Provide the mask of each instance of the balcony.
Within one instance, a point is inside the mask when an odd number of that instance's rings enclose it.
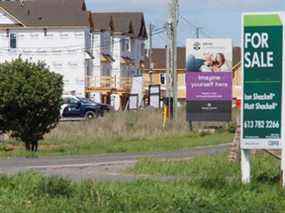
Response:
[[[108,76],[93,77],[87,76],[86,78],[87,86],[86,91],[87,93],[94,92],[108,92],[115,91],[125,93],[129,93],[132,85],[132,79],[129,77]]]

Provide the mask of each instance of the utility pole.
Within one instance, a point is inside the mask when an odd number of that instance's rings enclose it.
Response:
[[[152,77],[153,71],[152,53],[152,50],[153,46],[152,48],[153,44],[152,46],[153,40],[152,42],[153,32],[153,27],[151,23],[150,22],[149,29],[149,73],[150,81],[150,85],[152,85],[153,81]]]
[[[202,27],[196,27],[196,38],[200,38],[200,30],[202,30]]]
[[[179,4],[179,0],[169,0],[169,8],[168,29],[168,40],[167,61],[167,66],[168,70],[167,77],[168,78],[167,83],[167,95],[169,98],[169,105],[173,110],[173,115],[171,116],[174,120],[177,119],[177,65],[177,32],[178,16]]]

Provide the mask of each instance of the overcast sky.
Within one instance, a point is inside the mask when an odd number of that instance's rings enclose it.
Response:
[[[185,42],[186,38],[193,37],[195,33],[195,27],[192,25],[203,27],[201,35],[203,37],[232,38],[235,45],[240,45],[241,17],[241,12],[274,11],[285,11],[285,0],[180,0],[180,15],[186,18],[180,20],[178,46],[185,46]],[[89,9],[93,11],[139,11],[144,12],[147,24],[151,22],[158,27],[163,26],[167,20],[167,4],[168,0],[86,0]],[[157,47],[165,46],[166,42],[166,36],[163,34],[155,37],[154,44]]]

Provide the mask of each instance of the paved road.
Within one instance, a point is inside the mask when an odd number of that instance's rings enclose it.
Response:
[[[69,178],[73,180],[92,179],[100,181],[128,181],[140,178],[132,175],[124,175],[124,171],[135,164],[139,158],[145,158],[172,159],[190,159],[196,156],[221,154],[229,148],[229,144],[222,144],[222,145],[194,148],[190,150],[184,150],[172,152],[143,153],[133,154],[111,154],[105,155],[83,156],[61,157],[31,158],[19,158],[0,161],[0,173],[5,174],[13,174],[26,171],[33,170],[41,172],[46,175],[57,175]],[[168,177],[164,178],[168,180]]]

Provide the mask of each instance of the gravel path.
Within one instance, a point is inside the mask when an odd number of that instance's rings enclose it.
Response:
[[[46,175],[55,175],[69,178],[76,181],[91,179],[98,181],[128,181],[145,178],[131,175],[124,175],[123,172],[127,169],[135,165],[138,159],[143,158],[173,159],[190,159],[197,156],[209,155],[213,155],[225,152],[229,148],[229,144],[223,144],[221,145],[195,148],[188,150],[183,150],[172,152],[143,153],[133,154],[111,154],[105,155],[83,156],[61,157],[31,158],[18,158],[0,161],[0,173],[10,175],[26,171],[32,170],[40,172]],[[164,177],[165,181],[173,177]]]

